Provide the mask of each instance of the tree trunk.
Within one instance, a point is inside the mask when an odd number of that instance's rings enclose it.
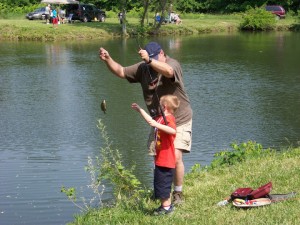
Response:
[[[144,11],[142,15],[141,22],[140,20],[140,25],[143,27],[145,24],[145,19],[148,12],[150,1],[151,0],[144,0]]]
[[[127,23],[126,16],[126,4],[127,4],[126,0],[122,0],[122,20],[121,18],[122,22],[121,21],[122,25],[122,35],[125,36],[127,35],[127,31],[126,24]]]

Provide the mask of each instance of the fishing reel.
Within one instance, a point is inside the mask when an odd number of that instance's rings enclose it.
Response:
[[[156,118],[157,117],[161,115],[159,114],[157,109],[151,109],[150,111],[150,115],[152,118]]]
[[[157,77],[153,78],[151,76],[151,78],[148,84],[151,86],[153,86],[157,84],[158,80],[158,78]]]

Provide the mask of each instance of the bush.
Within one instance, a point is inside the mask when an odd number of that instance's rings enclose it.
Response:
[[[239,143],[233,143],[230,145],[232,149],[233,150],[227,150],[219,152],[214,155],[214,158],[211,164],[211,168],[216,168],[216,167],[232,165],[246,161],[248,159],[255,158],[257,159],[274,153],[274,150],[270,149],[271,148],[265,149],[262,148],[264,147],[260,144],[250,140],[250,141],[238,144]]]
[[[275,21],[274,15],[267,11],[262,7],[263,8],[251,8],[249,9],[244,13],[242,21],[239,28],[242,30],[262,30],[260,31],[267,30],[273,30],[275,27],[276,19]]]

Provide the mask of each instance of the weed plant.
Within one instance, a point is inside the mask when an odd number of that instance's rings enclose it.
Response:
[[[128,169],[122,164],[122,156],[118,150],[113,148],[106,131],[105,126],[100,119],[97,126],[100,131],[104,145],[100,149],[100,153],[94,160],[90,157],[88,157],[88,165],[84,168],[90,175],[91,183],[86,186],[93,191],[94,195],[88,202],[85,198],[81,197],[82,203],[77,203],[77,193],[74,187],[67,188],[63,186],[60,191],[65,194],[72,203],[82,211],[87,212],[92,210],[92,206],[100,207],[104,206],[101,198],[105,189],[104,181],[107,181],[113,185],[113,195],[115,199],[115,205],[122,205],[123,208],[137,209],[147,201],[151,196],[151,191],[142,187],[141,183],[134,174],[135,165]]]

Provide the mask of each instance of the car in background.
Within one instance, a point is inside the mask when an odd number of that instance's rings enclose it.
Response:
[[[282,19],[286,18],[285,17],[285,13],[286,14],[285,10],[282,6],[278,5],[268,5],[264,8],[268,11],[277,16],[277,18]]]
[[[79,20],[83,22],[97,21],[104,22],[106,18],[106,14],[105,11],[98,9],[95,5],[91,4],[77,3],[79,4],[68,4],[65,9],[66,11],[66,17],[70,22],[75,20]]]
[[[27,19],[32,20],[38,20],[36,19],[44,20],[45,18],[45,9],[46,11],[45,7],[41,7],[43,8],[39,8],[34,11],[27,14],[26,17]]]

